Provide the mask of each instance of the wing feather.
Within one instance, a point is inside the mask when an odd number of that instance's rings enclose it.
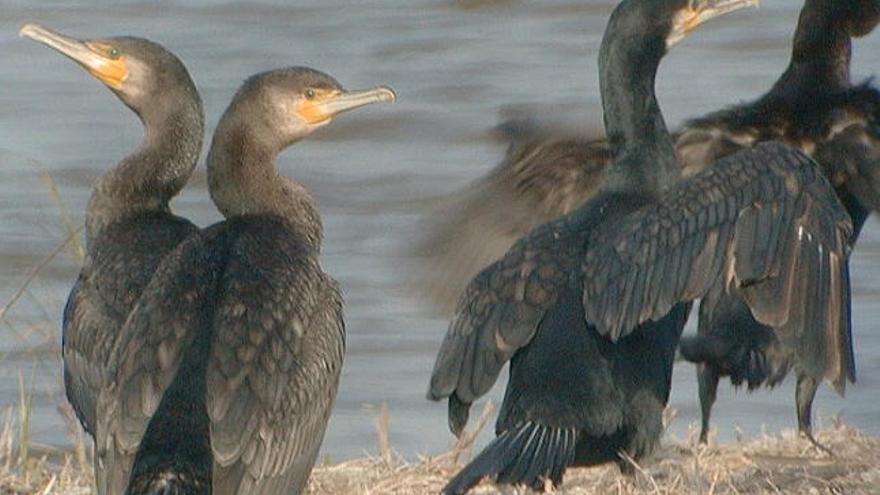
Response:
[[[848,284],[848,242],[853,228],[849,218],[816,164],[802,153],[782,144],[765,143],[727,158],[665,192],[657,203],[630,216],[609,237],[591,236],[581,267],[584,275],[584,304],[586,320],[596,325],[598,331],[614,340],[627,335],[643,321],[660,319],[676,304],[701,298],[718,282],[728,291],[739,290],[759,322],[775,327],[783,340],[799,344],[829,381],[840,387],[852,368],[852,354],[847,348],[850,338]],[[650,283],[637,283],[644,278]]]

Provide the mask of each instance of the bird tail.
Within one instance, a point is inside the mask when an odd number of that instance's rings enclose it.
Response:
[[[487,476],[493,476],[498,483],[515,484],[524,484],[538,489],[542,488],[547,480],[556,485],[561,482],[564,470],[574,462],[577,440],[577,430],[573,428],[554,428],[530,422],[504,432],[494,440],[447,484],[441,492],[445,495],[459,495],[465,493]]]
[[[154,464],[133,474],[127,490],[127,495],[209,495],[211,491],[211,474],[210,469],[194,469],[192,465],[185,463],[181,464],[165,463],[168,465]]]
[[[138,448],[129,480],[127,495],[207,495],[211,493],[213,471],[213,459],[210,441],[210,423],[205,402],[206,392],[206,370],[212,334],[213,307],[206,307],[198,325],[199,329],[188,346],[173,382],[165,391],[158,407],[150,422]]]

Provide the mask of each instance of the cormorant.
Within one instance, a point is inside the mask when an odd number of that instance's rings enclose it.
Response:
[[[851,37],[868,34],[880,20],[880,3],[875,0],[805,0],[796,29],[789,66],[769,92],[756,102],[727,109],[689,122],[679,138],[679,155],[686,169],[699,170],[716,157],[767,139],[780,139],[798,146],[816,159],[852,219],[853,231],[849,241],[853,247],[871,209],[880,208],[880,92],[866,82],[854,87],[850,82]],[[787,344],[779,340],[772,328],[755,321],[747,305],[738,297],[714,293],[701,301],[698,336],[682,338],[680,349],[684,358],[698,363],[698,382],[702,416],[700,440],[707,442],[710,415],[720,377],[727,375],[736,386],[746,382],[750,390],[763,385],[772,387],[780,383],[793,366],[797,374],[796,403],[799,431],[816,446],[827,451],[813,438],[811,415],[813,399],[825,373],[827,336],[805,333],[802,340]],[[847,374],[835,376],[831,383],[842,396],[846,380],[855,381],[855,367],[851,361]]]
[[[201,148],[204,128],[202,104],[198,92],[183,63],[174,55],[156,43],[141,38],[121,37],[80,41],[55,32],[36,24],[25,24],[19,34],[44,44],[71,58],[104,84],[141,118],[144,128],[144,140],[136,150],[99,178],[93,189],[86,212],[86,256],[78,279],[70,293],[63,315],[63,343],[64,379],[66,394],[86,432],[94,437],[96,424],[95,409],[99,393],[106,385],[107,366],[111,352],[124,322],[164,256],[198,228],[170,211],[169,202],[183,188],[196,164]]]
[[[513,243],[537,226],[571,212],[594,194],[602,181],[611,156],[603,133],[548,125],[527,112],[520,112],[497,126],[508,145],[504,158],[485,176],[449,196],[422,221],[424,232],[410,253],[415,259],[411,277],[413,292],[436,314],[449,315],[454,309],[457,298],[473,275],[502,256]],[[759,142],[777,140],[799,148],[820,163],[840,193],[843,188],[853,192],[839,195],[851,213],[860,208],[880,208],[880,169],[877,165],[880,110],[878,92],[867,82],[852,87],[849,83],[849,44],[826,38],[827,21],[802,24],[794,39],[816,39],[801,55],[793,54],[793,65],[810,66],[834,77],[846,76],[833,85],[823,73],[814,79],[805,75],[792,79],[783,75],[762,98],[686,122],[673,138],[686,176],[702,169],[714,161]],[[866,35],[877,21],[877,0],[836,0],[835,15],[848,18],[850,36]],[[808,1],[805,11],[828,9],[832,1]],[[837,63],[833,66],[809,62],[812,57]],[[799,97],[797,92],[810,89]]]
[[[850,241],[853,246],[869,212],[880,208],[880,94],[868,81],[852,86],[849,71],[851,38],[868,34],[880,19],[880,5],[874,0],[806,0],[794,37],[791,63],[769,92],[757,100],[688,121],[675,136],[676,151],[685,175],[693,175],[718,159],[761,142],[777,140],[799,148],[819,162],[854,222],[854,232]],[[538,224],[565,215],[595,193],[610,159],[607,140],[599,136],[581,137],[542,128],[529,116],[508,120],[498,127],[508,134],[510,144],[504,160],[488,175],[449,199],[444,213],[416,251],[425,264],[418,271],[418,285],[439,310],[445,312],[471,275],[501,255],[513,242]],[[720,376],[730,376],[735,385],[747,382],[750,389],[779,384],[793,365],[798,375],[796,398],[799,430],[820,449],[811,432],[811,405],[822,375],[824,339],[805,334],[805,340],[794,345],[783,345],[769,327],[758,324],[738,297],[707,296],[700,306],[699,337],[684,337],[681,348],[684,357],[702,364],[698,370],[702,411],[701,440],[707,440],[709,416]],[[842,395],[845,381],[839,380],[833,385]],[[847,378],[855,380],[854,367]]]
[[[714,290],[739,292],[760,322],[774,326],[782,339],[796,340],[804,333],[826,333],[835,338],[827,374],[838,374],[849,365],[848,239],[851,222],[817,165],[799,150],[777,143],[766,143],[738,153],[689,178],[682,180],[673,145],[654,96],[654,77],[665,50],[708,19],[754,3],[748,0],[624,0],[613,12],[600,48],[599,74],[606,129],[613,161],[596,195],[572,213],[533,230],[471,281],[461,298],[435,363],[428,395],[433,400],[449,399],[449,428],[458,435],[466,423],[471,403],[490,388],[509,359],[510,377],[496,426],[497,437],[445,487],[444,493],[463,493],[487,475],[501,482],[542,487],[545,480],[558,484],[567,465],[616,461],[625,472],[632,469],[625,457],[639,460],[653,450],[662,432],[662,412],[668,400],[675,350],[692,301]]]
[[[210,196],[226,219],[189,238],[167,257],[144,292],[123,330],[110,370],[115,382],[99,398],[96,455],[105,472],[97,481],[100,493],[152,493],[281,494],[298,493],[303,489],[316,458],[335,397],[344,354],[342,301],[338,285],[319,265],[323,228],[315,202],[303,186],[279,174],[274,158],[287,147],[330,122],[339,113],[377,102],[394,100],[394,92],[384,87],[362,91],[345,91],[334,78],[315,70],[295,66],[254,75],[242,85],[218,123],[207,161]]]

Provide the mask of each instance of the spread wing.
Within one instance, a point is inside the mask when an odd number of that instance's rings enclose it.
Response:
[[[811,348],[813,366],[819,367],[823,376],[838,387],[855,376],[851,348],[848,264],[851,221],[816,164],[802,153],[782,144],[764,143],[721,160],[709,169],[680,183],[662,195],[658,203],[638,212],[616,227],[610,238],[591,238],[582,265],[584,276],[584,306],[587,320],[596,325],[599,332],[615,340],[631,332],[639,323],[664,317],[675,304],[700,298],[716,284],[739,291],[758,321],[776,329],[785,343],[797,348],[814,338],[825,344]]]
[[[428,397],[434,401],[450,396],[450,426],[454,433],[459,433],[466,420],[466,406],[491,388],[504,365],[518,349],[528,344],[547,310],[555,303],[561,292],[573,286],[568,278],[577,268],[579,260],[577,236],[583,237],[579,230],[570,227],[568,216],[556,221],[543,225],[515,244],[503,258],[483,270],[468,286],[461,298],[456,313],[438,353],[432,374]],[[464,405],[464,418],[457,418],[453,408]]]
[[[467,284],[479,271],[504,255],[513,243],[539,226],[574,210],[590,197],[602,181],[610,156],[605,138],[573,136],[555,129],[551,131],[514,121],[501,124],[511,140],[505,157],[488,175],[479,179],[463,190],[445,199],[423,223],[424,234],[413,251],[419,262],[413,282],[425,301],[430,301],[440,313],[449,314]]]

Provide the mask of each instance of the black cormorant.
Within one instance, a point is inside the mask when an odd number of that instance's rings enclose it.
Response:
[[[880,10],[876,0],[807,1],[804,12],[815,11],[821,18],[801,23],[794,40],[813,39],[813,43],[794,48],[791,66],[811,67],[823,73],[809,74],[800,69],[796,78],[785,76],[794,72],[790,67],[764,97],[687,122],[673,137],[686,176],[692,174],[720,158],[763,141],[776,140],[799,148],[821,164],[851,213],[866,215],[855,210],[880,208],[880,137],[880,96],[868,82],[853,87],[849,83],[849,42],[825,35],[832,26],[845,26],[852,37],[866,35],[875,24]],[[412,291],[436,313],[449,316],[460,293],[475,274],[503,255],[512,244],[537,226],[571,212],[597,191],[611,156],[603,133],[550,125],[523,111],[498,125],[509,146],[502,161],[487,174],[443,200],[423,221],[424,233],[410,253],[414,259],[411,281]],[[834,16],[850,19],[842,22],[823,13],[834,5]],[[827,76],[839,78],[833,84]]]
[[[850,37],[867,35],[880,19],[880,4],[875,0],[806,0],[795,34],[791,62],[769,92],[759,99],[688,121],[675,136],[677,154],[685,175],[692,175],[724,156],[765,141],[778,140],[799,148],[819,162],[853,220],[853,245],[870,211],[880,208],[880,92],[867,82],[852,86],[849,73]],[[506,157],[489,175],[448,199],[446,210],[420,244],[416,255],[426,263],[417,270],[418,291],[445,313],[470,276],[499,256],[516,240],[535,226],[567,213],[591,196],[602,181],[610,157],[607,140],[598,136],[582,137],[537,125],[533,117],[522,116],[499,125],[511,141]],[[783,345],[769,327],[756,323],[739,297],[708,297],[701,303],[699,337],[684,337],[681,349],[687,359],[706,364],[698,370],[703,421],[701,439],[707,439],[710,412],[720,376],[730,376],[734,384],[748,383],[749,388],[778,385],[793,365],[799,374],[796,395],[799,430],[820,449],[811,432],[811,405],[822,375],[824,339],[808,335],[794,346]],[[842,395],[845,381],[836,377],[834,386]],[[854,369],[847,374],[854,379]]]
[[[768,139],[779,139],[799,147],[815,158],[832,184],[853,222],[853,233],[849,241],[852,247],[870,211],[880,208],[880,91],[865,83],[854,87],[850,82],[851,37],[863,35],[871,31],[880,19],[880,3],[875,0],[805,0],[795,33],[789,66],[770,91],[756,102],[727,109],[689,122],[678,141],[679,155],[686,170],[699,170],[715,158]],[[799,431],[816,446],[826,450],[813,438],[811,415],[813,399],[822,379],[827,377],[842,396],[847,379],[855,380],[854,362],[843,374],[826,375],[828,335],[805,333],[802,340],[787,344],[779,340],[772,328],[757,322],[741,298],[714,292],[701,301],[698,336],[682,338],[680,350],[685,358],[698,363],[698,379],[702,418],[700,441],[707,441],[710,415],[720,377],[727,375],[736,386],[746,382],[750,390],[763,385],[772,387],[781,382],[793,366],[797,374],[796,401]]]
[[[106,475],[97,479],[100,493],[150,493],[279,494],[299,493],[304,487],[316,458],[335,397],[344,354],[344,326],[339,286],[319,265],[323,228],[315,202],[303,186],[279,174],[274,159],[285,148],[330,122],[336,114],[372,103],[394,100],[394,92],[384,87],[363,91],[346,91],[329,75],[307,68],[287,68],[254,75],[243,84],[217,125],[207,162],[210,195],[226,220],[207,228],[182,244],[164,260],[129,318],[110,367],[114,382],[99,398],[96,456]]]
[[[849,219],[817,165],[797,149],[771,142],[738,153],[683,181],[672,144],[654,95],[655,72],[666,49],[707,19],[754,3],[749,0],[624,0],[612,14],[600,49],[599,72],[606,127],[613,163],[596,195],[570,214],[535,229],[472,280],[462,296],[435,363],[428,395],[433,400],[449,399],[449,428],[458,435],[466,423],[470,404],[490,388],[509,359],[510,377],[496,426],[497,437],[444,488],[445,493],[463,493],[487,475],[501,482],[542,486],[545,479],[558,484],[567,465],[616,461],[625,472],[632,469],[622,454],[637,460],[652,452],[662,432],[662,412],[668,400],[674,353],[692,301],[715,289],[740,292],[760,321],[774,326],[783,339],[796,339],[804,332],[826,332],[837,337],[837,364],[849,364],[848,239],[852,227]]]
[[[105,378],[111,351],[126,318],[164,256],[197,229],[192,223],[171,213],[168,202],[183,188],[196,164],[201,148],[204,130],[202,104],[196,88],[185,67],[177,57],[156,43],[141,38],[121,37],[81,41],[57,33],[36,24],[25,24],[19,34],[44,44],[71,58],[102,82],[141,118],[144,128],[144,140],[136,150],[100,178],[93,189],[86,212],[86,257],[78,279],[69,296],[63,315],[63,357],[66,394],[85,430],[94,437],[96,424],[95,409],[99,392],[106,384]]]

